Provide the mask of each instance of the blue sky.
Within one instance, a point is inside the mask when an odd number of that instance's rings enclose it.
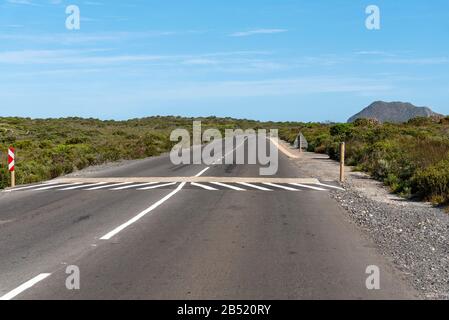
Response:
[[[53,117],[76,116],[110,119],[124,119],[154,115],[221,116],[267,120],[322,121],[343,121],[375,100],[406,101],[431,107],[437,112],[449,114],[449,0],[418,1],[300,0],[129,0],[125,1],[109,0],[70,1],[60,0],[0,0],[0,116]],[[381,13],[381,30],[368,30],[365,26],[365,8],[370,4],[378,5]],[[65,28],[66,7],[72,4],[78,5],[81,11],[81,29],[69,31]]]

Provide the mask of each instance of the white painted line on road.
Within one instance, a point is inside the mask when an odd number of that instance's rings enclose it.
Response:
[[[300,191],[300,190],[293,188],[277,184],[271,183],[264,183],[262,184],[266,185],[282,189],[290,191]]]
[[[227,188],[238,191],[246,191],[246,190],[241,188],[230,185],[224,183],[216,182],[210,182],[213,184]]]
[[[208,167],[206,168],[196,175],[195,176],[195,177],[199,177],[205,173],[206,171],[210,169],[210,167]]]
[[[146,215],[157,208],[175,195],[186,185],[186,182],[182,182],[176,189],[160,200],[125,223],[108,233],[104,236],[99,239],[102,240],[109,240],[116,235],[129,226],[138,221]],[[195,176],[199,176],[198,177],[202,175],[205,171],[206,170],[204,170]]]
[[[336,189],[344,191],[346,190],[340,187],[335,186],[321,183],[318,183],[318,185],[325,187],[333,188]]]
[[[128,185],[123,187],[121,187],[110,189],[111,190],[117,191],[118,190],[124,190],[132,188],[142,187],[157,184],[161,182],[151,182],[149,183],[144,183]]]
[[[315,187],[308,185],[301,184],[297,183],[290,183],[290,185],[292,185],[296,186],[310,189],[320,191],[327,191],[326,189]]]
[[[74,190],[82,188],[87,188],[102,185],[107,184],[107,182],[101,182],[92,184],[84,185],[80,185],[72,187],[65,188],[61,189],[58,189],[58,191],[65,191]]]
[[[148,190],[160,188],[168,186],[171,186],[177,184],[177,182],[171,182],[173,183],[169,183],[153,186],[142,188],[136,189],[139,190]]]
[[[81,185],[83,183],[73,183],[71,184],[54,185],[52,186],[44,187],[33,190],[36,191],[40,191],[53,189],[63,187],[68,187],[77,185]]]
[[[242,182],[240,183],[238,183],[238,184],[253,188],[264,191],[274,191],[271,189],[265,188],[260,186],[248,183]]]
[[[237,146],[231,151],[225,154],[225,155],[218,159],[213,162],[212,164],[215,165],[220,161],[227,157],[229,154],[233,153],[240,147],[245,144],[245,143],[248,138],[246,137],[245,137],[243,142]]]
[[[59,183],[53,182],[55,183],[48,183],[37,185],[30,186],[17,188],[6,190],[4,191],[7,192],[11,192],[15,191],[26,190],[40,187],[53,185],[57,184],[61,184]]]
[[[196,186],[202,188],[206,190],[213,191],[218,191],[218,189],[202,184],[198,183],[191,183],[192,186]]]
[[[166,196],[145,210],[140,213],[136,216],[125,223],[121,225],[104,236],[99,239],[101,240],[109,240],[123,230],[139,220],[149,213],[157,208],[172,197],[177,193],[184,187],[186,183],[182,182],[176,189]]]
[[[1,297],[0,296],[0,300],[4,301],[6,300],[10,300],[14,298],[23,292],[27,290],[35,285],[45,279],[52,274],[48,273],[43,273],[30,280],[13,290]]]
[[[131,182],[124,182],[122,183],[112,184],[102,185],[98,187],[96,187],[85,189],[87,191],[91,191],[104,189],[109,188],[116,187],[120,186],[127,185],[131,184]]]

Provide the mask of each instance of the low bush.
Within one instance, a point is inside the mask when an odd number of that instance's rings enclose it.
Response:
[[[414,192],[427,200],[431,201],[436,204],[444,204],[449,202],[449,160],[444,160],[427,168],[418,170],[413,177],[412,182],[412,190]]]

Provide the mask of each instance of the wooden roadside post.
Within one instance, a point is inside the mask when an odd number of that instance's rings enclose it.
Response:
[[[14,188],[16,186],[15,175],[15,171],[12,171],[11,174],[11,188]]]
[[[345,180],[345,142],[342,142],[340,145],[340,182],[344,182]]]

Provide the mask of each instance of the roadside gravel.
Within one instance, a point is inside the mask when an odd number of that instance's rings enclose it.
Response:
[[[397,268],[407,275],[413,286],[427,299],[444,299],[449,300],[449,215],[443,210],[426,203],[409,201],[392,194],[380,183],[359,172],[352,172],[351,168],[347,167],[347,181],[343,184],[345,191],[334,190],[329,194],[346,210],[349,219],[361,228],[377,246],[379,251],[395,264]],[[339,164],[326,156],[307,152],[301,154],[300,159],[292,159],[298,166],[300,175],[319,179],[323,181],[338,181]]]

